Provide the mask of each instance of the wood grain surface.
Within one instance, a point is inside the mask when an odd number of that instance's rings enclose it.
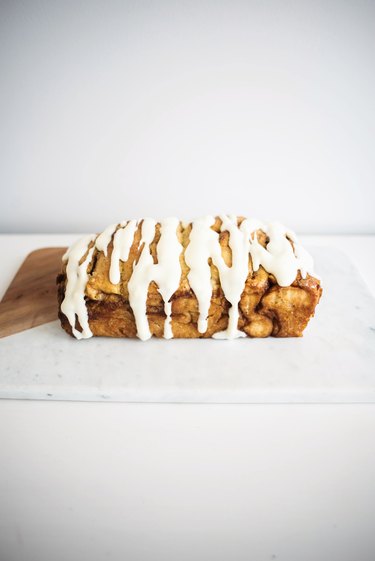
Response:
[[[57,298],[56,277],[61,268],[61,259],[67,248],[40,248],[29,254],[22,264],[0,303],[0,338],[56,320],[58,311]]]

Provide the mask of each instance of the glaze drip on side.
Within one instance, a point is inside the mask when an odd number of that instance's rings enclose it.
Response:
[[[109,277],[111,284],[117,284],[120,282],[120,260],[126,262],[129,256],[130,250],[133,243],[135,232],[138,224],[136,220],[131,220],[128,222],[122,223],[120,228],[115,233],[113,240],[113,248],[111,258]]]
[[[88,316],[85,299],[85,290],[88,279],[87,269],[93,255],[94,245],[88,252],[88,247],[95,239],[96,235],[90,235],[84,237],[73,244],[63,256],[63,261],[67,261],[67,266],[66,270],[67,280],[65,292],[65,297],[61,305],[61,310],[67,318],[72,328],[73,335],[78,339],[87,338],[91,337],[92,333],[88,321]],[[81,332],[75,328],[77,317],[82,329]],[[87,251],[87,255],[84,261],[80,264],[81,259],[83,258]]]
[[[178,218],[168,218],[160,221],[160,239],[157,246],[157,255],[158,263],[155,264],[149,247],[155,236],[156,220],[148,218],[142,222],[142,233],[141,246],[144,246],[139,259],[133,270],[133,272],[128,284],[129,296],[129,302],[134,314],[137,328],[137,335],[142,340],[148,340],[151,336],[146,311],[147,296],[149,284],[153,281],[158,285],[158,289],[164,301],[164,309],[166,316],[164,327],[164,338],[169,339],[173,337],[171,325],[171,316],[172,308],[170,300],[174,292],[178,289],[181,275],[181,270],[179,258],[183,248],[178,240],[177,233],[179,222]]]

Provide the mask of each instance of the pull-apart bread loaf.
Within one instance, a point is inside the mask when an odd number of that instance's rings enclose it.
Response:
[[[131,220],[109,226],[99,235],[90,235],[76,242],[63,256],[63,268],[57,279],[60,318],[63,329],[78,339],[94,336],[135,337],[146,340],[152,336],[168,338],[209,338],[230,339],[238,337],[292,337],[301,336],[319,301],[322,291],[319,279],[314,275],[312,258],[300,245],[295,234],[278,223],[264,224],[258,221],[232,216],[207,217],[186,224],[173,217],[158,221],[151,219]]]

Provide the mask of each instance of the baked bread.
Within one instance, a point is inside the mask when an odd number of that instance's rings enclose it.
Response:
[[[168,338],[222,338],[231,339],[242,336],[257,337],[292,337],[301,336],[319,301],[322,291],[319,279],[314,275],[312,258],[300,245],[294,233],[277,223],[266,224],[236,216],[206,217],[186,224],[173,217],[157,222],[153,219],[131,220],[110,226],[99,235],[87,236],[75,243],[64,255],[62,273],[57,277],[60,320],[63,328],[78,339],[94,336],[128,337],[146,340],[152,336]]]

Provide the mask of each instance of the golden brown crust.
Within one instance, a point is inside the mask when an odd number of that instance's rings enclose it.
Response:
[[[257,272],[253,272],[251,259],[249,255],[249,272],[239,306],[240,316],[238,328],[251,337],[292,337],[301,336],[319,301],[322,291],[318,279],[308,275],[304,280],[299,273],[290,287],[280,287],[273,276],[267,273],[262,266]],[[119,285],[113,285],[109,279],[109,270],[113,245],[113,241],[109,243],[107,256],[96,248],[88,268],[89,277],[86,289],[86,301],[90,328],[94,336],[127,337],[136,337],[136,328],[134,316],[128,301],[128,282],[132,274],[133,264],[138,260],[143,247],[139,245],[141,237],[141,223],[135,234],[128,260],[124,262],[120,261],[121,279]],[[206,333],[202,334],[197,330],[198,312],[198,302],[189,285],[187,277],[189,270],[184,259],[184,251],[188,245],[191,225],[184,227],[180,224],[177,234],[184,249],[180,256],[181,276],[179,288],[172,297],[172,329],[174,338],[206,338],[227,328],[229,304],[222,291],[217,268],[209,260],[213,289]],[[163,301],[156,284],[152,282],[149,287],[147,301],[147,313],[151,333],[157,337],[163,336],[165,318]],[[66,282],[66,265],[57,279],[58,288],[59,316],[62,326],[68,333],[72,334],[71,326],[61,310],[61,304],[64,298]],[[218,232],[223,258],[227,265],[231,266],[231,251],[228,244],[229,236],[228,232],[220,232],[221,220],[217,218],[212,228]],[[160,236],[160,226],[157,225],[155,237],[150,247],[155,264],[157,260],[156,246]],[[267,240],[265,233],[258,230],[258,239],[265,247]]]

